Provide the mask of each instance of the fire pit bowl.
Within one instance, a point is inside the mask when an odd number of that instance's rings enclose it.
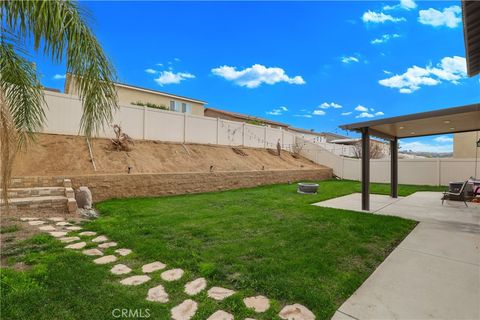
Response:
[[[303,194],[317,194],[317,192],[319,185],[316,183],[298,183],[298,185],[297,192]]]

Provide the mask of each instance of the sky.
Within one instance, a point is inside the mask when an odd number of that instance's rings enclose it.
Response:
[[[80,6],[89,10],[88,22],[116,68],[120,82],[208,101],[207,106],[267,118],[302,128],[355,136],[338,128],[342,124],[476,103],[480,102],[480,77],[467,78],[460,1],[401,1],[240,2],[80,2]],[[452,135],[401,140],[402,150],[449,152],[452,150]],[[36,53],[34,57],[45,86],[63,90],[66,65],[54,63]]]

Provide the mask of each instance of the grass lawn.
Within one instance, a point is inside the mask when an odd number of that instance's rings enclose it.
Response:
[[[415,226],[415,222],[399,218],[310,206],[311,203],[360,191],[360,183],[350,181],[322,181],[319,195],[300,195],[296,193],[296,185],[279,185],[212,193],[154,198],[123,199],[106,201],[97,205],[103,216],[99,219],[85,224],[84,230],[91,230],[106,235],[121,247],[130,248],[134,253],[118,260],[134,269],[132,273],[141,274],[141,265],[158,260],[172,267],[179,267],[187,271],[180,281],[168,283],[160,279],[159,272],[152,276],[153,280],[137,287],[124,287],[117,282],[120,278],[109,273],[110,266],[93,265],[92,258],[63,248],[63,244],[49,236],[40,234],[3,253],[10,264],[22,262],[30,266],[24,272],[2,267],[1,278],[1,301],[2,319],[111,319],[113,308],[149,309],[150,319],[169,319],[169,310],[188,297],[183,292],[183,284],[200,276],[206,277],[209,287],[217,285],[236,290],[236,294],[219,303],[208,298],[205,291],[193,298],[200,305],[194,319],[205,319],[219,308],[234,314],[236,320],[250,316],[259,319],[275,319],[282,306],[293,303],[301,303],[314,312],[318,319],[329,319],[335,311],[361,284],[385,258],[388,254]],[[261,294],[271,299],[272,307],[263,314],[256,314],[244,307],[242,300],[245,296]],[[168,304],[146,302],[147,289],[162,283],[171,297]],[[441,190],[435,187],[399,186],[399,194],[405,196],[419,190]],[[372,193],[389,194],[389,185],[371,184]],[[105,252],[113,252],[113,247]]]

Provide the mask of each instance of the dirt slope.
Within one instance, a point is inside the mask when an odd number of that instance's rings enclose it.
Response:
[[[141,173],[186,172],[208,172],[213,164],[215,171],[250,170],[256,170],[283,169],[318,168],[321,167],[304,158],[296,159],[288,152],[283,152],[281,157],[275,156],[263,149],[241,148],[248,156],[242,156],[235,153],[231,147],[190,144],[185,145],[150,141],[136,141],[131,152],[122,152],[112,151],[110,147],[110,141],[106,139],[93,139],[93,151],[97,168],[97,173],[126,173],[128,166],[132,166],[132,172]],[[62,175],[95,174],[90,158],[87,145],[83,137],[45,134],[38,134],[37,143],[30,146],[27,151],[18,155],[14,167],[13,176],[46,175]]]

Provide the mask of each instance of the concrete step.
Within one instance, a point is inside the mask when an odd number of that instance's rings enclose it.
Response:
[[[33,196],[35,197],[11,198],[9,201],[9,205],[11,210],[17,212],[30,212],[35,213],[35,211],[47,211],[53,213],[68,213],[67,205],[68,201],[67,197],[63,196]],[[4,205],[0,202],[0,208],[3,209]]]
[[[26,176],[24,177],[12,177],[11,182],[11,188],[24,188],[47,187],[57,187],[64,186],[63,182],[65,177],[60,177],[38,176]]]
[[[8,190],[8,194],[9,198],[25,198],[31,197],[54,196],[65,196],[65,187],[35,187],[33,188],[13,188]],[[1,188],[0,191],[1,193]]]

